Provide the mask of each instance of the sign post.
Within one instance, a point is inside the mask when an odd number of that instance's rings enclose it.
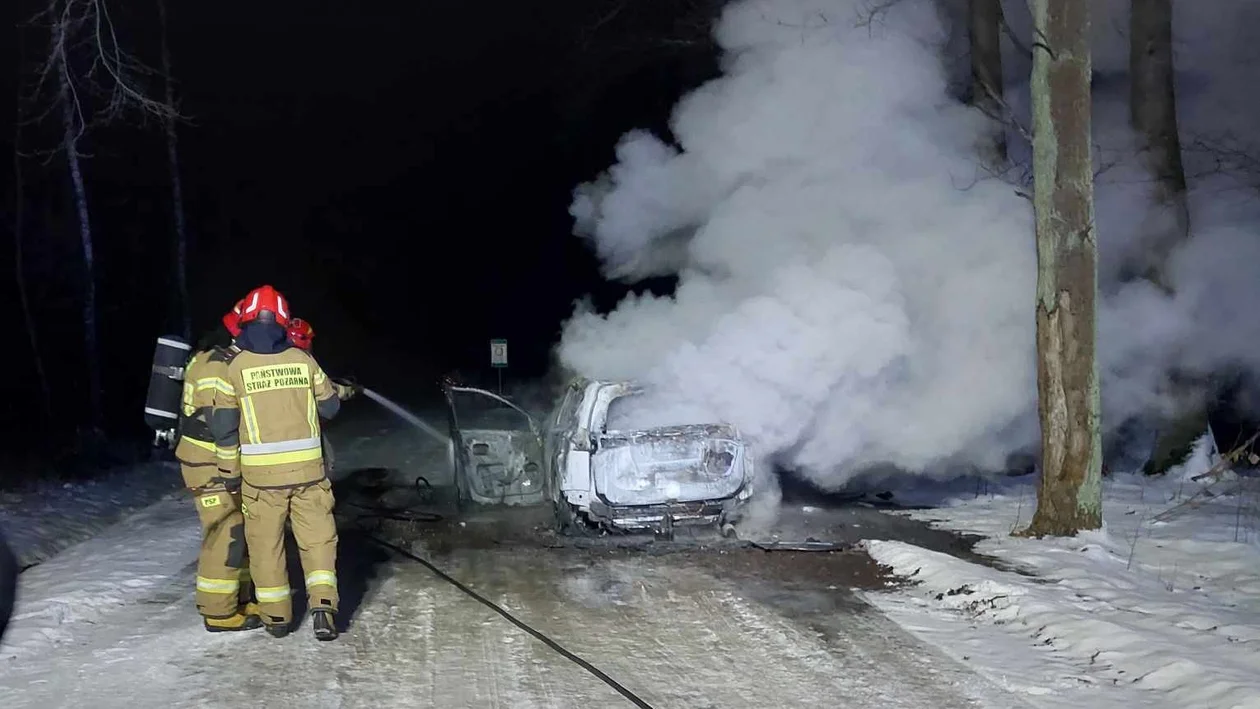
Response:
[[[499,394],[502,395],[502,387],[503,371],[508,365],[508,344],[506,339],[492,339],[490,342],[491,350],[490,365],[498,371],[498,384]]]

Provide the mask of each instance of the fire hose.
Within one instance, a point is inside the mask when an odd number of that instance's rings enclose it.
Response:
[[[449,575],[431,562],[416,554],[402,547],[369,534],[367,538],[377,544],[425,567],[436,576],[479,603],[485,606],[566,659],[572,662],[600,680],[640,709],[654,709],[647,702],[588,661],[567,649],[545,634],[519,619],[505,609]]]
[[[363,535],[367,540],[408,560],[422,565],[440,579],[496,613],[552,650],[606,684],[640,709],[653,709],[648,703],[591,663],[566,648],[552,638],[521,620],[505,609],[448,574],[433,563],[409,550],[374,533],[365,531]],[[338,500],[338,507],[345,505],[356,509],[352,515],[354,519],[371,519],[426,523],[440,522],[444,519],[442,515],[432,512],[415,509],[415,506],[403,505],[390,506],[346,500]],[[415,487],[422,505],[431,500],[432,489],[425,477],[417,477]]]
[[[521,620],[505,609],[448,574],[431,562],[409,550],[371,533],[366,533],[365,537],[379,546],[423,566],[440,579],[494,612],[555,652],[600,680],[640,709],[654,709],[646,701],[588,661],[569,650],[547,635]],[[347,501],[343,503],[362,510],[361,517],[409,522],[436,522],[444,519],[440,514],[415,510],[406,506],[388,507],[377,504],[366,504]],[[448,438],[400,405],[369,389],[363,387],[362,392],[369,398],[417,428],[439,440],[449,444]],[[427,479],[419,476],[415,481],[415,489],[422,503],[431,502],[433,490]]]

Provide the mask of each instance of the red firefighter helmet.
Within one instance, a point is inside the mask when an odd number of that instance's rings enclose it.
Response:
[[[240,324],[240,318],[242,313],[244,300],[237,302],[232,311],[225,314],[222,319],[222,323],[232,336],[234,338],[238,337],[241,331]]]
[[[287,326],[290,320],[289,310],[289,304],[286,298],[270,285],[265,285],[255,289],[245,296],[242,302],[242,310],[239,322],[241,326],[263,317],[265,313],[270,313],[270,319],[282,326]]]
[[[306,350],[310,350],[315,332],[312,326],[306,321],[299,318],[294,318],[290,320],[287,330],[288,337],[292,344],[301,349]]]

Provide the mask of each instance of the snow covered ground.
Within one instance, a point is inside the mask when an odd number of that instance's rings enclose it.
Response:
[[[167,498],[106,528],[100,535],[69,547],[54,557],[20,574],[17,603],[11,625],[0,648],[0,664],[73,643],[82,628],[99,622],[110,613],[161,595],[167,585],[184,595],[194,574],[201,533],[194,509],[186,498]]]
[[[170,593],[182,597],[190,587],[201,535],[196,515],[176,462],[155,462],[130,468],[120,468],[83,483],[47,484],[0,492],[0,524],[22,567],[32,566],[20,575],[17,609],[0,651],[0,662],[10,661],[71,643],[84,624],[98,623],[106,615],[136,603],[169,602]],[[395,468],[406,473],[435,475],[425,461],[443,460],[433,444],[369,407],[330,432],[342,473],[371,464]]]
[[[336,643],[317,643],[306,626],[282,641],[260,632],[219,635],[204,633],[192,602],[199,525],[187,499],[178,494],[161,499],[21,574],[17,615],[0,650],[0,703],[6,709],[92,706],[138,708],[289,706],[350,707],[407,706],[547,708],[631,705],[602,683],[413,562],[386,560],[382,552],[350,532],[342,535],[343,606],[352,625]],[[674,555],[618,558],[574,549],[459,549],[435,558],[446,570],[583,657],[658,708],[814,706],[824,697],[849,707],[919,707],[1007,709],[1024,705],[1001,688],[917,640],[842,587],[732,578]],[[378,465],[382,456],[406,475],[436,475],[443,450],[409,430],[379,428],[376,421],[360,421],[334,435],[345,471]],[[35,520],[26,516],[27,540],[41,539]]]
[[[83,482],[35,485],[0,492],[0,526],[18,558],[20,567],[38,564],[74,544],[83,541],[130,514],[182,490],[182,482],[177,464],[173,462],[155,462],[134,467],[120,468]]]
[[[352,610],[349,632],[333,644],[316,643],[307,626],[282,641],[258,632],[214,636],[203,631],[192,604],[198,525],[186,498],[172,497],[151,505],[22,574],[18,613],[0,651],[0,695],[4,709],[94,706],[134,709],[264,706],[362,707],[397,706],[582,708],[631,705],[598,680],[412,562],[390,562],[351,534],[343,535],[343,607]],[[603,552],[541,549],[456,549],[435,559],[446,570],[586,659],[657,708],[815,706],[821,697],[841,698],[846,707],[938,707],[945,709],[1010,709],[1023,705],[1004,690],[915,639],[841,587],[786,586],[770,581],[738,580],[692,564],[680,556],[605,558]],[[414,435],[362,427],[377,438],[377,450],[423,474],[434,451],[399,451]],[[345,440],[347,469],[367,465],[373,447]]]
[[[1260,514],[1246,480],[1226,480],[1201,505],[1181,505],[1203,486],[1188,477],[1207,466],[1202,449],[1187,468],[1160,480],[1120,474],[1105,480],[1105,530],[1069,540],[1024,540],[1008,535],[1029,521],[1035,504],[1034,479],[918,487],[914,494],[943,507],[898,513],[987,537],[976,549],[1019,571],[1002,571],[898,541],[866,541],[871,555],[918,585],[863,596],[888,618],[863,605],[844,589],[825,591],[744,582],[663,557],[621,560],[566,556],[565,551],[456,550],[439,561],[458,577],[566,644],[657,706],[813,706],[820,697],[845,697],[845,706],[1036,707],[1260,707]],[[622,701],[601,684],[413,564],[386,562],[346,538],[347,595],[355,609],[351,631],[337,644],[316,644],[305,628],[283,642],[255,633],[225,636],[202,632],[191,601],[199,529],[173,466],[153,465],[89,483],[0,496],[0,518],[26,563],[48,560],[22,573],[17,614],[0,650],[0,692],[5,707],[110,706],[144,707],[305,705],[310,706],[383,706],[409,702],[446,706],[612,706]],[[406,427],[370,415],[348,420],[332,434],[342,473],[378,466],[439,479],[444,460],[442,447]],[[233,680],[244,666],[257,670],[257,683]]]
[[[490,550],[459,550],[436,560],[449,572],[588,661],[658,709],[842,706],[858,709],[1012,709],[1023,705],[999,688],[918,641],[842,589],[831,593],[735,583],[670,556],[615,559],[558,550]],[[143,595],[96,623],[78,623],[71,641],[13,659],[0,658],[0,696],[5,709],[95,706],[147,709],[292,706],[315,707],[587,708],[632,706],[600,681],[414,563],[379,566],[369,591],[358,600],[351,629],[335,643],[317,643],[307,627],[280,641],[259,632],[215,636],[202,631],[192,607],[192,569],[172,579],[184,585],[182,594]],[[165,535],[152,542],[163,554],[185,544]],[[60,567],[63,556],[39,568]]]
[[[962,489],[921,490],[925,498],[949,496],[943,507],[904,513],[943,528],[985,535],[975,549],[1029,575],[985,567],[900,542],[870,541],[865,544],[874,558],[917,584],[896,592],[867,594],[866,599],[920,637],[1040,707],[1260,707],[1260,524],[1255,480],[1230,478],[1212,487],[1216,496],[1183,504],[1205,485],[1188,479],[1208,467],[1206,445],[1202,443],[1186,467],[1160,479],[1120,473],[1104,480],[1104,529],[1072,539],[1034,540],[1010,537],[1010,532],[1027,525],[1035,508],[1035,477],[1011,480],[978,489],[974,479]]]

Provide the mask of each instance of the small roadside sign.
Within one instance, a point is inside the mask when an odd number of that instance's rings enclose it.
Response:
[[[495,368],[506,368],[508,365],[508,345],[506,339],[493,339],[490,341],[491,349],[491,366]]]

